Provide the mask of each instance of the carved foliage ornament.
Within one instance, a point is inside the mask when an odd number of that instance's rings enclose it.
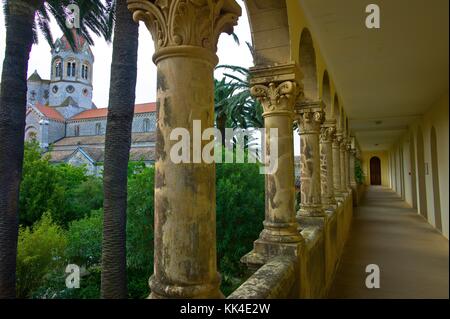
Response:
[[[296,82],[290,81],[286,81],[278,85],[271,81],[268,86],[262,85],[254,85],[251,89],[250,93],[260,102],[264,109],[264,112],[267,113],[275,111],[288,111],[293,112],[294,103],[298,96],[300,92],[299,88]]]
[[[128,0],[128,8],[133,14],[133,19],[137,22],[140,20],[144,22],[151,33],[154,40],[156,50],[166,47],[184,45],[188,45],[206,48],[216,52],[217,48],[217,44],[220,34],[224,32],[231,34],[242,12],[240,6],[233,0]]]
[[[328,127],[327,128],[326,126],[321,128],[321,140],[325,142],[332,142],[332,141],[335,137],[336,132],[336,128],[332,126]]]
[[[300,133],[302,132],[317,131],[318,134],[320,130],[320,126],[323,122],[325,118],[325,113],[321,110],[316,109],[312,108],[306,108],[304,109],[300,109],[297,113],[297,120],[300,129]]]

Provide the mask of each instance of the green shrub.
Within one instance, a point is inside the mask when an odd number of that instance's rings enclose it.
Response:
[[[48,212],[43,214],[42,219],[31,228],[27,227],[20,227],[18,242],[17,265],[16,271],[17,277],[17,296],[20,298],[30,297],[32,291],[39,287],[45,279],[45,276],[53,270],[64,265],[64,249],[66,248],[67,240],[63,230],[58,225],[54,224]]]
[[[149,295],[148,278],[153,272],[153,250],[154,231],[153,227],[154,219],[154,167],[141,167],[139,171],[129,177],[128,184],[128,199],[127,222],[127,246],[128,290],[130,298],[145,298]]]
[[[101,209],[92,212],[90,216],[84,218],[76,221],[71,222],[67,234],[67,238],[68,242],[66,250],[66,257],[69,263],[87,267],[88,268],[94,265],[98,265],[101,261],[102,240],[103,218],[103,212]]]
[[[96,210],[102,207],[103,199],[102,181],[100,177],[88,176],[84,167],[76,167],[66,164],[52,165],[46,156],[42,157],[37,143],[26,143],[25,148],[22,178],[20,188],[19,208],[20,224],[30,226],[40,219],[43,213],[47,211],[51,213],[52,220],[66,229],[71,221],[79,219],[88,215],[91,210]]]
[[[31,226],[38,220],[39,220],[44,212],[49,211],[49,204],[50,200],[55,194],[55,189],[56,173],[49,163],[47,157],[41,157],[39,146],[36,142],[27,142],[25,145],[22,178],[20,188],[19,204],[20,218],[20,222],[22,225]]]
[[[240,262],[240,258],[253,249],[253,242],[257,239],[263,227],[263,223],[265,211],[264,190],[264,175],[259,174],[259,165],[255,164],[216,164],[217,186],[216,192],[217,212],[217,254],[219,269],[222,275],[222,290],[226,296],[237,288],[245,278],[245,268]]]
[[[355,159],[355,178],[357,183],[359,184],[363,184],[364,182],[364,173],[362,169],[361,162],[359,159]]]

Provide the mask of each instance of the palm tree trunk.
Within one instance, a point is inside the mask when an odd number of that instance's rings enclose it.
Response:
[[[216,119],[217,127],[221,133],[221,140],[222,146],[226,147],[226,134],[225,136],[226,130],[226,124],[227,118],[226,114],[221,114],[223,115],[218,116],[217,121]]]
[[[8,1],[9,10],[5,18],[6,26],[6,45],[1,82],[0,103],[0,299],[16,297],[15,285],[16,277],[15,273],[16,269],[17,240],[18,236],[18,210],[19,188],[22,172],[24,145],[24,138],[26,107],[27,77],[28,61],[33,41],[32,27],[37,0],[32,5],[27,1]]]
[[[116,15],[116,21],[114,33],[109,100],[109,106],[106,131],[104,173],[104,227],[103,232],[102,255],[101,297],[110,299],[119,298],[127,298],[126,251],[126,221],[127,199],[127,170],[131,141],[131,133],[134,111],[136,79],[137,75],[138,25],[132,19],[132,14],[128,11],[126,0],[117,0]]]

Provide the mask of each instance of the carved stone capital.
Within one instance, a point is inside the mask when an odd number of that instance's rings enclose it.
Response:
[[[341,151],[346,151],[347,149],[347,139],[343,136],[341,135],[340,147]]]
[[[251,76],[250,85],[251,87],[250,92],[262,105],[264,109],[263,116],[284,115],[292,116],[295,102],[302,94],[303,89],[300,81],[301,75],[299,68],[295,63],[291,63],[262,67],[256,67],[250,68]]]
[[[321,129],[321,134],[320,138],[321,142],[326,143],[331,143],[334,141],[336,132],[336,128],[334,124],[328,123],[325,122],[322,126]]]
[[[299,126],[300,134],[304,134],[315,133],[319,134],[321,126],[325,119],[324,105],[322,101],[318,101],[312,102],[308,101],[304,101],[295,106],[296,120]]]
[[[352,146],[350,142],[349,141],[346,145],[346,150],[350,153],[352,149]]]
[[[291,115],[293,114],[294,104],[300,91],[298,86],[296,82],[292,81],[286,81],[279,84],[272,82],[266,86],[260,84],[252,86],[250,92],[261,104],[263,106],[264,112],[263,116],[268,116],[275,112],[275,113],[286,112]]]
[[[220,34],[224,32],[231,34],[233,29],[242,13],[241,7],[237,4],[235,0],[128,0],[128,8],[133,14],[133,18],[136,22],[143,21],[152,35],[155,45],[156,52],[163,48],[182,46],[193,46],[207,49],[215,53],[217,50],[217,45]]]

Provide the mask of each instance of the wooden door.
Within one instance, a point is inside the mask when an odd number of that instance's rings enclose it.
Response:
[[[372,157],[370,161],[370,175],[371,185],[381,185],[381,162],[379,158],[377,157]]]

